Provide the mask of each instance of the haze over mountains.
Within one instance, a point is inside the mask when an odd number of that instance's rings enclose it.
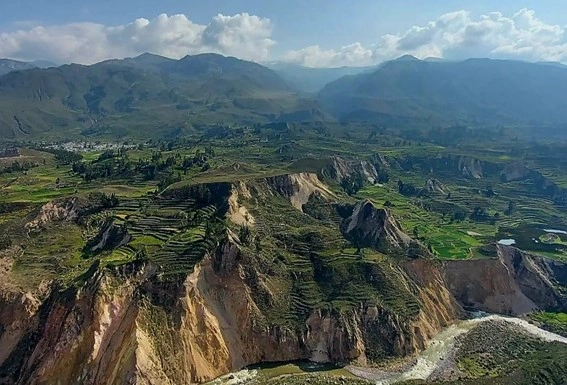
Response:
[[[348,67],[326,68],[312,68],[290,63],[280,62],[276,62],[267,64],[267,67],[275,71],[291,85],[301,92],[310,93],[315,93],[322,89],[327,84],[344,76],[350,75],[354,75],[370,71],[376,67]]]
[[[0,135],[5,138],[22,138],[46,135],[65,136],[69,135],[158,136],[177,135],[190,127],[211,124],[250,124],[266,122],[305,122],[318,121],[365,122],[395,127],[426,127],[457,124],[472,125],[518,125],[522,126],[559,125],[567,122],[567,67],[556,63],[536,63],[483,59],[471,59],[460,62],[448,62],[440,60],[420,60],[408,55],[375,67],[316,69],[291,65],[271,64],[269,68],[256,63],[214,54],[202,54],[175,60],[151,54],[144,54],[134,58],[106,61],[90,66],[72,64],[54,68],[37,68],[40,64],[0,60]]]
[[[43,68],[56,67],[56,64],[46,61],[42,61],[24,62],[16,60],[6,59],[0,59],[0,76],[1,76],[13,71],[30,69],[35,68]]]
[[[560,66],[511,61],[483,59],[471,59],[461,62],[441,62],[423,61],[410,57],[405,57],[383,64],[378,70],[371,73],[342,78],[325,86],[319,93],[318,98],[328,110],[333,111],[338,119],[348,121],[373,120],[380,121],[387,117],[413,120],[420,119],[461,122],[468,124],[553,124],[567,121],[567,95],[564,91],[567,84],[567,71]]]

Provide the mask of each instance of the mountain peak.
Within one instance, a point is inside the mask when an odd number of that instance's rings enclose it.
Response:
[[[421,61],[421,60],[414,56],[407,54],[408,55],[404,55],[394,60],[395,61]]]
[[[175,60],[170,58],[169,58],[151,53],[146,52],[144,53],[139,55],[131,59],[134,62],[140,64],[158,64],[162,63],[171,62]]]
[[[133,58],[134,59],[151,59],[149,58],[155,59],[159,58],[160,59],[168,59],[166,57],[148,52],[145,52]]]

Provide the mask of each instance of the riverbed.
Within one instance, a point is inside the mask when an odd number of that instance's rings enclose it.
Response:
[[[494,315],[490,315],[459,322],[446,328],[435,337],[432,340],[428,348],[421,353],[410,368],[402,372],[392,373],[388,373],[367,368],[360,368],[351,366],[347,368],[350,372],[362,378],[375,381],[377,385],[388,385],[403,381],[412,380],[426,380],[437,370],[443,366],[452,355],[455,347],[456,338],[470,331],[477,325],[483,322],[490,321],[499,321],[511,323],[521,327],[528,333],[541,339],[548,342],[555,341],[567,344],[567,338],[544,330],[524,320],[517,318],[505,317]]]
[[[259,365],[221,377],[210,384],[218,385],[234,385],[264,383],[264,381],[285,376],[293,376],[317,373],[334,376],[358,378],[369,380],[379,385],[389,385],[408,380],[426,380],[436,373],[442,371],[445,366],[450,364],[455,351],[456,338],[465,334],[481,323],[489,321],[495,321],[506,322],[519,326],[529,334],[548,342],[555,341],[567,344],[567,338],[544,330],[522,319],[492,315],[479,314],[476,318],[460,321],[446,328],[432,339],[427,349],[420,353],[418,357],[408,364],[400,371],[387,371],[371,368],[348,366],[344,368],[338,368],[328,364],[319,364],[304,362],[299,362]]]

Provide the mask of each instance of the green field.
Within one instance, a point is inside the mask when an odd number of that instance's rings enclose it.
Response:
[[[541,228],[565,229],[567,222],[565,206],[561,201],[562,180],[567,178],[562,169],[554,166],[562,153],[534,146],[522,149],[526,167],[533,167],[527,179],[503,181],[501,174],[509,164],[519,161],[509,143],[472,144],[465,148],[412,141],[390,134],[368,139],[369,126],[363,124],[348,126],[330,124],[322,130],[309,124],[297,124],[286,128],[260,127],[216,130],[169,141],[133,142],[137,145],[122,152],[101,150],[80,152],[80,161],[66,161],[36,147],[21,146],[21,158],[1,160],[5,168],[14,163],[28,161],[26,171],[0,172],[0,196],[5,207],[0,214],[0,225],[13,243],[27,242],[18,227],[32,219],[41,205],[71,198],[86,199],[94,192],[116,197],[121,204],[98,214],[113,217],[127,228],[132,240],[115,250],[106,250],[95,256],[113,264],[151,256],[175,273],[191,267],[208,246],[202,242],[207,217],[191,222],[191,218],[202,208],[155,198],[169,192],[203,184],[247,182],[254,184],[256,180],[288,173],[309,172],[318,174],[339,201],[350,203],[369,198],[377,208],[386,207],[400,223],[403,230],[441,259],[490,258],[487,247],[503,238],[515,238],[520,248],[562,260],[567,258],[565,247],[567,241],[562,234],[545,235]],[[300,248],[304,247],[303,234],[311,232],[333,241],[316,250],[319,255],[331,257],[338,261],[345,256],[353,256],[352,246],[342,239],[339,229],[340,219],[330,212],[314,213],[319,219],[309,219],[289,207],[288,203],[274,198],[262,202],[255,200],[246,203],[253,215],[258,218],[257,232],[264,232],[267,248],[275,252],[282,246],[282,233]],[[78,238],[60,239],[56,236],[49,242],[36,242],[24,252],[25,258],[45,258],[57,251],[69,251],[67,257],[58,262],[57,271],[72,271],[72,276],[88,263],[81,245],[94,235],[79,225],[76,231]],[[354,195],[348,196],[339,182],[323,172],[331,163],[332,155],[351,162],[365,161],[387,174],[390,180],[380,184],[365,183]],[[174,256],[186,247],[199,249],[183,264]],[[443,192],[420,193],[429,180],[437,180]],[[467,175],[462,165],[481,168],[480,177]],[[538,186],[542,183],[557,183],[553,195]],[[401,193],[399,182],[413,187],[416,193]],[[81,163],[93,177],[74,169],[74,163]],[[372,249],[361,253],[370,261],[376,261]],[[35,267],[42,264],[30,263],[30,275],[42,271]],[[316,298],[319,294],[306,286],[303,290]],[[285,230],[278,228],[280,223],[286,223]],[[481,215],[473,217],[476,209]]]

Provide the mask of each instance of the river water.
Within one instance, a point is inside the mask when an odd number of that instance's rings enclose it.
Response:
[[[544,330],[522,319],[490,315],[459,322],[446,328],[431,340],[430,346],[421,353],[412,367],[401,373],[378,373],[374,372],[370,369],[353,367],[349,368],[352,373],[363,378],[376,380],[376,385],[388,385],[403,381],[412,380],[425,380],[429,378],[438,367],[444,363],[447,356],[451,353],[455,343],[456,337],[465,334],[475,326],[483,322],[494,320],[507,322],[520,326],[528,333],[549,342],[556,341],[567,344],[567,338]]]
[[[522,319],[492,315],[480,315],[476,318],[460,321],[446,328],[431,340],[429,347],[419,355],[412,366],[402,372],[385,372],[374,369],[350,366],[346,369],[355,376],[375,381],[377,385],[389,385],[408,380],[426,380],[441,366],[452,352],[457,337],[466,333],[482,322],[493,321],[502,321],[520,326],[528,333],[549,342],[555,341],[567,344],[567,338],[544,330]],[[210,383],[216,385],[231,385],[246,384],[265,374],[262,369],[247,369],[224,376]],[[289,375],[299,374],[304,371],[289,370],[288,366],[292,365],[288,363],[281,365],[281,369]],[[331,375],[327,369],[321,371]],[[275,365],[271,370],[279,368]]]

